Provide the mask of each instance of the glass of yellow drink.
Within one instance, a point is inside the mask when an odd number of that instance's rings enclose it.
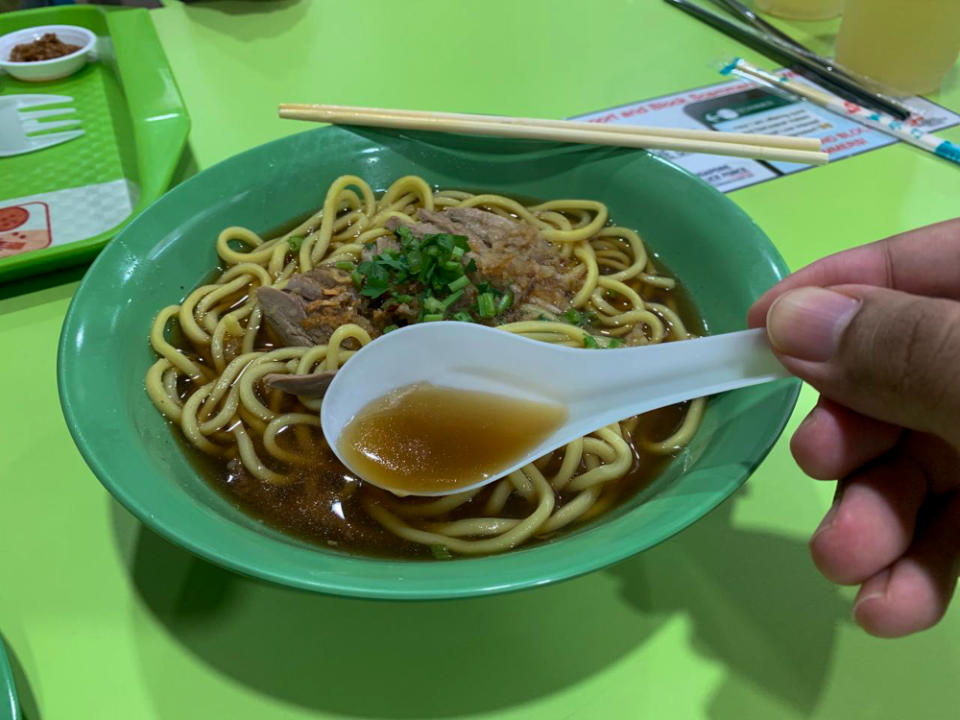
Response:
[[[755,9],[781,17],[794,19],[815,20],[832,18],[838,16],[843,10],[845,0],[755,0]]]
[[[956,61],[960,50],[960,0],[846,0],[846,7],[837,42],[837,62],[847,69],[865,78],[874,88],[896,95],[910,95],[936,92],[941,86],[946,74]]]

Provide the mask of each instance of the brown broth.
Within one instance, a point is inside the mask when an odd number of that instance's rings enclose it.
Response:
[[[434,386],[428,383],[418,383],[397,390],[368,404],[342,429],[339,451],[361,475],[376,485],[400,495],[443,492],[466,488],[498,474],[521,459],[557,429],[566,420],[567,410],[560,405],[523,400],[495,394]]]
[[[337,550],[377,557],[398,557],[412,559],[432,559],[431,548],[395,536],[370,517],[363,508],[363,502],[388,502],[391,494],[360,480],[339,462],[315,428],[308,428],[314,442],[303,466],[290,471],[291,483],[282,487],[260,482],[235,461],[230,463],[205,455],[183,442],[186,451],[202,475],[225,497],[251,516],[280,531],[303,540]],[[684,416],[686,403],[659,409],[640,416],[630,435],[634,458],[631,468],[623,477],[607,484],[596,505],[578,524],[590,521],[626,501],[651,484],[670,462],[674,456],[653,454],[644,449],[640,439],[658,440],[669,436],[679,428]],[[454,520],[480,514],[494,486],[488,486],[466,503],[438,520]],[[509,518],[522,518],[530,513],[532,506],[515,494],[498,515]],[[548,477],[558,469],[561,457],[558,452],[541,468]],[[430,498],[407,497],[405,503],[430,502]],[[562,493],[558,498],[558,506],[568,501],[575,495]],[[531,540],[528,544],[550,540],[550,536]],[[254,434],[259,453],[263,449]],[[284,432],[279,441],[284,445]]]

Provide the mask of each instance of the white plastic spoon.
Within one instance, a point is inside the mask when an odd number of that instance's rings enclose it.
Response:
[[[538,341],[485,326],[459,322],[434,322],[409,326],[382,336],[356,353],[337,373],[325,393],[321,414],[322,430],[329,445],[345,465],[355,472],[339,445],[341,432],[367,404],[403,387],[425,382],[441,387],[483,392],[518,399],[562,405],[568,410],[566,420],[554,432],[507,467],[489,469],[494,473],[482,481],[439,492],[416,492],[422,495],[444,495],[473,489],[489,483],[571,441],[614,422],[661,407],[701,397],[789,377],[770,349],[763,330],[751,330],[690,340],[638,347],[598,350],[576,349]]]

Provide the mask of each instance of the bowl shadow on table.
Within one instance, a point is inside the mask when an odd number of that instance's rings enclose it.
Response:
[[[184,5],[184,10],[190,20],[225,35],[233,36],[241,40],[252,40],[265,37],[275,37],[281,35],[302,20],[308,9],[309,0],[211,0]]]
[[[759,692],[802,717],[812,716],[828,677],[836,637],[842,622],[849,622],[849,608],[839,591],[818,574],[810,559],[806,542],[778,534],[733,527],[730,518],[737,501],[735,497],[666,545],[613,566],[607,571],[620,579],[622,596],[637,612],[656,617],[675,612],[685,613],[691,625],[691,646],[701,654],[724,665],[727,677],[713,695],[705,715],[720,720],[742,720],[747,717],[764,717],[748,711]],[[770,709],[766,703],[755,709]]]
[[[6,282],[0,282],[0,302],[4,303],[2,312],[12,312],[22,310],[44,302],[55,302],[71,296],[88,268],[89,262],[32,276],[19,278]]]
[[[533,701],[580,683],[634,651],[674,616],[684,615],[692,628],[692,648],[726,667],[726,674],[706,710],[710,718],[738,720],[756,692],[804,717],[812,713],[827,679],[834,641],[846,608],[837,591],[814,573],[804,541],[731,526],[732,500],[674,539],[598,574],[531,591],[459,601],[407,603],[357,600],[305,593],[243,577],[201,560],[156,535],[111,501],[116,540],[130,570],[132,583],[146,607],[181,645],[215,669],[259,692],[311,709],[357,717],[434,718],[480,713]],[[150,683],[164,683],[163,658],[150,655],[151,642],[141,643],[141,655]],[[675,683],[676,677],[653,675],[646,681]]]

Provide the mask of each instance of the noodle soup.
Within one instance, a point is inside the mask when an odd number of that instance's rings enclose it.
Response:
[[[216,241],[221,264],[215,278],[157,314],[149,339],[158,356],[145,381],[151,399],[196,453],[208,479],[246,510],[288,533],[349,552],[428,559],[490,554],[538,542],[602,515],[644,487],[695,434],[705,400],[666,408],[602,428],[482,489],[431,499],[394,496],[352,475],[335,457],[320,432],[319,410],[329,379],[354,352],[381,334],[411,323],[440,320],[483,323],[538,340],[595,350],[685,339],[703,331],[676,281],[656,266],[636,232],[613,224],[603,203],[587,200],[560,200],[525,204],[506,196],[434,189],[419,177],[398,178],[379,198],[361,178],[344,175],[330,186],[322,209],[287,231],[267,240],[242,227],[225,228]]]

